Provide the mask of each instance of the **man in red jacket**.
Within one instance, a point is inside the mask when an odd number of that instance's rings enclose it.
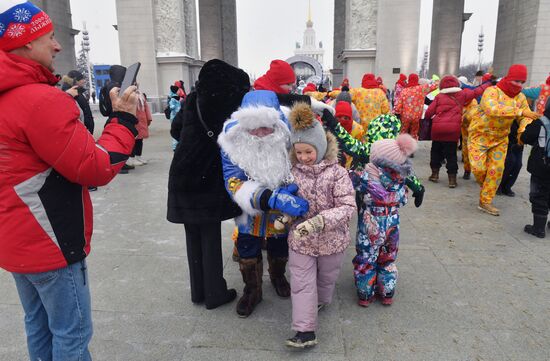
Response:
[[[54,58],[61,48],[54,36],[52,23],[48,15],[31,3],[20,0],[3,0],[0,4],[0,139],[0,267],[12,273],[25,314],[25,324],[29,354],[31,360],[90,360],[88,345],[92,335],[90,295],[85,259],[89,253],[92,230],[92,206],[87,186],[101,186],[111,181],[124,164],[134,146],[137,98],[134,87],[130,87],[119,97],[117,88],[110,93],[114,111],[97,143],[79,119],[79,111],[72,97],[53,86],[59,81],[54,74]]]

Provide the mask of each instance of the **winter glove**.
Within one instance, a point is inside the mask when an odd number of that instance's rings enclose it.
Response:
[[[528,118],[535,120],[541,117],[542,115],[532,111],[529,109],[523,109],[522,111],[521,109],[519,116],[520,116]]]
[[[275,219],[274,224],[274,228],[279,231],[281,231],[285,229],[292,219],[288,215],[284,214],[282,214]]]
[[[414,198],[414,202],[416,208],[420,207],[423,201],[423,199],[425,191],[425,187],[421,185],[420,184],[420,189],[413,193],[412,195]]]
[[[326,109],[324,109],[322,114],[322,118],[321,118],[323,123],[328,129],[333,130],[335,129],[338,123],[337,119],[334,117],[333,113]]]
[[[268,201],[268,204],[271,209],[276,209],[293,217],[301,216],[306,213],[309,209],[309,205],[307,201],[295,195],[298,189],[297,184],[291,184],[285,187],[280,187],[273,191]]]
[[[329,105],[322,102],[312,97],[310,97],[311,103],[311,109],[316,113],[320,115],[323,115],[325,110],[328,110],[331,114],[335,114],[335,109]]]
[[[321,215],[317,215],[297,225],[293,233],[296,238],[300,238],[309,236],[314,233],[318,233],[322,231],[324,227],[324,220]]]

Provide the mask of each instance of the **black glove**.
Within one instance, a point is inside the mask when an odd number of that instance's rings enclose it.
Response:
[[[414,198],[414,202],[416,208],[420,207],[423,201],[423,199],[425,191],[425,187],[421,185],[419,190],[418,191],[413,193],[412,195]]]
[[[518,143],[511,145],[511,150],[515,152],[518,152],[523,151],[523,145],[517,144]]]
[[[323,123],[327,128],[334,131],[338,123],[337,119],[334,116],[329,110],[325,109],[323,111],[322,118],[321,118]]]

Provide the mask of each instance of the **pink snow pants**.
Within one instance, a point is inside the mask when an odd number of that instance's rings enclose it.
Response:
[[[327,256],[314,257],[297,253],[289,248],[289,267],[291,278],[290,282],[291,286],[292,314],[292,330],[302,332],[315,331],[317,326],[317,320],[318,304],[331,304],[337,278],[338,278],[344,257],[344,252]]]

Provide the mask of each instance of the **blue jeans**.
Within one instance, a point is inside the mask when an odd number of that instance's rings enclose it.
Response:
[[[84,260],[63,268],[52,271],[28,274],[12,273],[15,280],[20,299],[25,312],[25,326],[27,337],[27,344],[31,361],[91,361],[88,345],[92,336],[92,327],[90,293],[87,278],[86,262]]]

